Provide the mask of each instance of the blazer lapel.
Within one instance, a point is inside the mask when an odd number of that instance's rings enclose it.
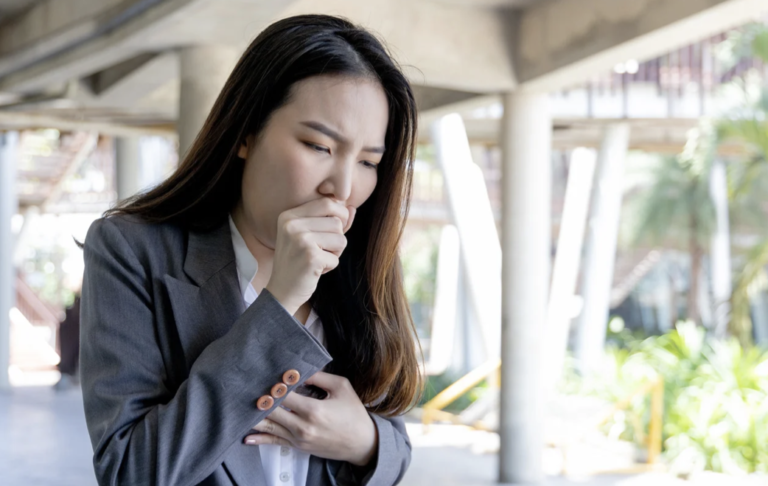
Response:
[[[184,270],[193,283],[186,282],[168,275],[164,276],[188,371],[199,355],[208,345],[228,332],[234,322],[245,311],[245,305],[241,296],[237,275],[236,262],[228,224],[225,223],[209,233],[189,232],[187,252],[184,263]]]

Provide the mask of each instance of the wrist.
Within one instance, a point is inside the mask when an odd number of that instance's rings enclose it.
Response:
[[[378,449],[378,430],[373,419],[369,415],[370,423],[370,427],[372,427],[372,433],[368,436],[373,438],[368,443],[361,446],[357,451],[362,451],[362,454],[348,461],[354,466],[360,469],[368,469],[374,465]]]
[[[268,283],[265,287],[276,301],[292,316],[298,311],[300,305],[296,305],[291,302],[278,291],[273,288],[272,289]]]

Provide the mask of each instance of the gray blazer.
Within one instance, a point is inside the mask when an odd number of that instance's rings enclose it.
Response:
[[[81,374],[86,419],[94,452],[94,469],[100,485],[263,485],[264,479],[258,448],[241,443],[252,427],[272,411],[259,411],[255,404],[290,369],[297,369],[302,377],[297,386],[333,359],[320,344],[265,288],[247,311],[240,295],[230,231],[226,220],[217,230],[207,233],[189,232],[169,224],[146,224],[133,217],[118,216],[94,221],[84,243],[85,271],[81,306]],[[355,477],[349,463],[310,456],[307,486],[360,484],[372,486],[397,485],[410,463],[411,447],[401,416],[389,420],[371,413],[378,430],[378,451],[374,467],[364,478]]]

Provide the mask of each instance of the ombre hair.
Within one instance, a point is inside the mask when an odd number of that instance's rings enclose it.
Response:
[[[327,371],[347,377],[369,411],[384,415],[398,415],[414,405],[423,390],[416,350],[418,342],[404,291],[398,249],[409,207],[417,126],[416,106],[410,85],[383,45],[370,33],[344,19],[323,15],[301,15],[277,21],[264,30],[247,48],[228,79],[195,141],[175,172],[156,188],[128,199],[106,212],[105,216],[125,214],[137,215],[149,223],[172,223],[188,230],[209,231],[226,222],[227,216],[240,199],[244,164],[236,152],[248,135],[260,135],[274,111],[287,103],[297,82],[315,76],[348,76],[375,80],[381,85],[388,101],[389,118],[385,140],[386,150],[377,170],[378,182],[369,199],[358,208],[353,227],[346,234],[348,243],[337,267],[321,277],[310,302],[323,322],[329,351],[333,358]]]

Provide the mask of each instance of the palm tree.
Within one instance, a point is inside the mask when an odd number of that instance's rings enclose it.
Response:
[[[691,135],[683,152],[679,156],[661,158],[651,174],[652,185],[649,190],[638,199],[636,208],[638,220],[633,233],[633,243],[658,245],[686,250],[690,256],[690,282],[687,295],[687,317],[700,324],[698,289],[702,268],[702,258],[709,244],[715,225],[715,210],[710,196],[709,174],[715,147],[711,128],[704,125]]]
[[[731,301],[732,313],[728,331],[738,338],[742,345],[747,346],[752,342],[752,323],[750,315],[750,302],[748,289],[761,274],[768,263],[768,236],[764,231],[767,212],[765,195],[768,191],[768,89],[763,85],[760,95],[720,122],[717,127],[718,139],[722,142],[737,142],[745,153],[731,166],[729,196],[732,202],[743,208],[739,212],[744,218],[747,231],[758,234],[760,240],[749,249],[744,256],[745,262],[737,273]],[[728,53],[733,64],[744,58],[757,58],[768,64],[768,28],[761,24],[752,24],[729,40]],[[738,83],[744,88],[745,99],[749,99],[746,79],[739,79]]]

